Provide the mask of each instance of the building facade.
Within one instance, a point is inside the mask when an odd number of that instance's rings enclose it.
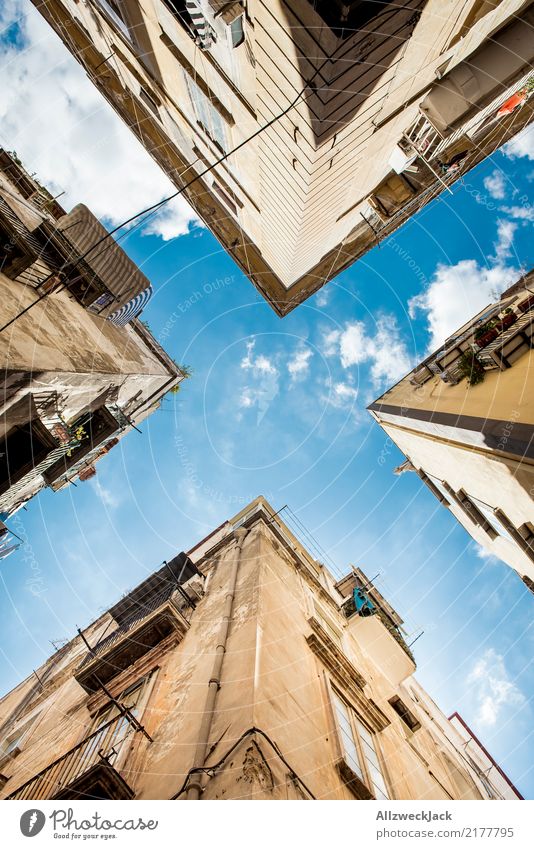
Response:
[[[287,313],[400,226],[409,217],[532,120],[533,9],[525,0],[409,0],[403,3],[306,0],[248,0],[239,3],[210,0],[32,0],[92,80],[180,190],[220,242],[280,316]]]
[[[80,798],[193,799],[517,799],[522,797],[496,765],[480,764],[454,723],[448,720],[413,677],[416,666],[397,613],[359,568],[337,580],[300,542],[283,519],[261,496],[191,549],[173,558],[127,594],[0,701],[1,796],[7,799]]]
[[[58,490],[75,479],[86,480],[96,474],[95,463],[158,407],[163,395],[177,386],[185,375],[136,316],[151,290],[149,281],[112,238],[105,239],[93,253],[88,250],[108,233],[87,208],[80,204],[67,214],[42,186],[32,178],[14,156],[0,150],[0,360],[4,383],[0,403],[0,539],[10,540],[6,524],[10,516],[46,485]]]
[[[500,301],[489,305],[446,340],[441,349],[431,354],[409,374],[370,405],[369,411],[407,458],[397,471],[415,471],[435,496],[459,521],[480,545],[516,570],[530,590],[534,591],[534,342],[534,274],[532,270],[502,295]]]

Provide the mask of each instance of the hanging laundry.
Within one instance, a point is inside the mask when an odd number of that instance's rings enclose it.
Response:
[[[511,114],[517,107],[522,105],[528,98],[528,94],[527,89],[524,89],[512,95],[500,108],[497,113],[497,117],[502,117]]]

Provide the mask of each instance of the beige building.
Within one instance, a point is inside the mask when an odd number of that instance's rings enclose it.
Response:
[[[409,217],[532,120],[533,7],[523,0],[409,0],[403,3],[326,0],[247,0],[243,3],[208,0],[32,0],[92,80],[179,189],[195,179],[184,195],[224,247],[280,316],[287,313],[402,224]]]
[[[480,545],[516,570],[530,590],[534,591],[534,344],[534,275],[532,271],[502,294],[500,301],[488,306],[445,341],[441,349],[430,355],[409,374],[370,405],[369,411],[408,459],[396,471],[414,470],[438,499],[458,520]]]
[[[108,239],[84,261],[80,256],[108,232],[84,205],[78,205],[68,215],[43,187],[30,176],[14,156],[0,150],[0,359],[3,391],[0,400],[0,557],[10,536],[5,524],[10,516],[46,485],[58,490],[75,479],[86,480],[96,474],[95,463],[159,406],[162,396],[178,385],[185,375],[136,316],[151,290],[149,281],[113,239]]]
[[[176,556],[127,593],[0,701],[2,797],[10,799],[77,798],[148,799],[518,799],[520,795],[495,763],[480,762],[478,749],[439,709],[413,677],[416,666],[402,628],[402,620],[360,569],[354,568],[339,581],[307,551],[280,516],[261,496],[186,553]]]

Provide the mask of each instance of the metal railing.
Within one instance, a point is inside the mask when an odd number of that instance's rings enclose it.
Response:
[[[116,760],[125,741],[137,730],[124,713],[121,713],[103,725],[62,756],[54,761],[8,796],[7,799],[53,799],[58,793],[99,763],[104,763],[111,767]]]
[[[172,601],[172,597],[176,589],[175,583],[171,583],[158,592],[147,601],[141,602],[131,617],[108,636],[99,641],[84,658],[76,671],[76,675],[96,658],[100,657],[105,654],[116,644],[120,641],[141,622],[163,605],[167,601]]]

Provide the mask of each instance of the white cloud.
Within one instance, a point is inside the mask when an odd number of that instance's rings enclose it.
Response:
[[[483,182],[486,189],[492,197],[499,200],[504,199],[506,192],[505,181],[502,171],[494,170],[492,174],[486,177]]]
[[[504,658],[493,649],[488,649],[477,662],[467,678],[467,684],[472,687],[477,705],[478,721],[481,725],[494,726],[501,715],[506,709],[522,707],[526,702],[525,696],[510,678],[504,662]]]
[[[246,355],[241,361],[241,369],[250,370],[255,374],[277,374],[277,369],[267,357],[262,354],[255,356],[253,354],[256,343],[255,338],[246,343]]]
[[[351,413],[353,419],[359,420],[361,411],[356,405],[359,393],[357,388],[344,381],[334,381],[329,377],[324,383],[326,390],[321,396],[321,401],[324,405],[334,409],[342,410]]]
[[[342,368],[347,369],[355,365],[369,364],[370,378],[375,387],[396,381],[410,370],[411,363],[406,344],[402,339],[395,317],[388,315],[384,315],[377,318],[374,335],[368,335],[364,322],[358,321],[347,323],[343,331],[331,331],[323,337],[324,352],[326,356],[339,355]]]
[[[497,237],[497,241],[495,244],[495,256],[491,258],[500,264],[511,256],[514,236],[518,226],[516,223],[506,219],[500,219],[497,223],[498,228]]]
[[[322,343],[323,354],[328,357],[334,356],[338,353],[339,341],[341,334],[341,330],[333,330],[323,335]]]
[[[506,213],[516,219],[527,221],[534,221],[534,206],[528,205],[530,206],[521,206],[501,207],[501,211]]]
[[[475,555],[477,558],[488,564],[499,563],[501,562],[497,556],[483,547],[477,543],[473,543],[473,547]]]
[[[245,371],[250,372],[250,382],[242,390],[237,404],[242,408],[257,408],[257,426],[261,423],[271,404],[279,393],[279,383],[280,375],[278,370],[271,360],[262,354],[254,355],[256,340],[252,339],[246,343],[246,353],[240,363],[240,368]]]
[[[503,151],[508,157],[513,158],[527,157],[534,161],[534,124],[529,124],[513,138],[503,146]]]
[[[325,286],[317,293],[315,301],[316,305],[320,308],[324,307],[328,304],[330,297],[330,289]]]
[[[480,267],[476,261],[471,259],[461,261],[454,266],[439,265],[431,282],[425,291],[411,299],[408,304],[411,318],[415,318],[419,310],[426,313],[430,337],[429,350],[434,350],[442,344],[446,338],[461,327],[467,320],[493,301],[520,276],[519,270],[498,264],[492,268]]]
[[[30,3],[13,0],[2,6],[0,25],[4,31],[18,21],[19,36],[2,46],[2,66],[3,82],[0,91],[1,142],[8,149],[14,149],[27,167],[55,194],[64,192],[58,200],[68,208],[79,202],[85,202],[96,215],[110,225],[117,225],[142,209],[173,193],[174,187],[131,132],[89,80],[82,68],[70,54],[47,23]],[[177,198],[151,219],[145,230],[166,240],[187,233],[192,224],[198,223],[197,217],[183,198]]]
[[[120,499],[115,491],[111,490],[104,486],[99,478],[94,478],[90,482],[92,487],[95,491],[104,506],[110,509],[116,509],[120,504]]]
[[[358,321],[346,325],[345,329],[341,334],[339,340],[339,350],[342,367],[347,368],[364,362],[370,358],[370,352],[369,347],[370,339],[367,337],[364,322]]]
[[[332,388],[332,402],[334,406],[344,406],[348,404],[352,405],[356,400],[358,396],[358,390],[355,388],[343,382],[336,382]]]
[[[304,378],[309,372],[310,366],[310,361],[313,356],[313,350],[303,348],[296,351],[292,359],[288,360],[287,368],[293,382],[294,381]]]

